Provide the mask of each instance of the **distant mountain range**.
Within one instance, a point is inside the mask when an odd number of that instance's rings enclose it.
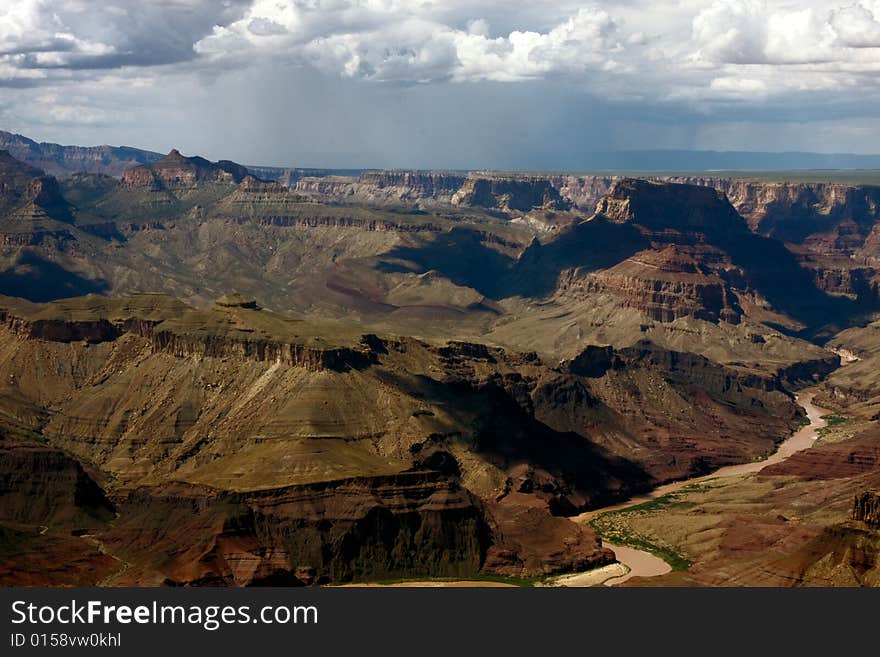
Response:
[[[704,151],[672,150],[630,150],[586,154],[584,170],[599,171],[676,172],[725,171],[855,170],[880,169],[880,155],[834,154],[798,152]],[[163,157],[161,153],[125,146],[66,146],[52,143],[38,142],[21,135],[0,130],[0,150],[6,150],[16,159],[39,168],[52,175],[61,176],[77,173],[99,173],[119,177],[124,170],[134,166],[155,163]],[[248,165],[248,169],[263,178],[278,180],[299,176],[357,175],[361,169],[314,169],[255,166]],[[301,163],[290,163],[296,167]]]
[[[64,146],[52,143],[39,143],[21,135],[0,131],[0,150],[5,150],[18,160],[39,168],[51,175],[61,176],[77,173],[101,173],[118,177],[125,169],[142,164],[150,164],[162,158],[163,154],[124,146],[118,147],[105,145],[92,147]]]

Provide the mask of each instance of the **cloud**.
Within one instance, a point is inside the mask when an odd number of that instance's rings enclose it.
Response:
[[[764,81],[749,78],[734,76],[714,78],[710,84],[710,89],[717,91],[737,95],[748,94],[746,95],[763,94],[767,92],[767,85]]]
[[[695,44],[699,49],[695,55],[696,59],[716,63],[745,64],[801,64],[831,61],[834,57],[834,47],[837,36],[830,24],[811,8],[772,10],[762,0],[718,0],[698,14],[693,21],[693,35]]]
[[[880,13],[875,13],[877,9],[872,10],[863,5],[854,5],[831,12],[830,19],[830,24],[842,45],[854,48],[875,48],[880,47]],[[877,3],[877,8],[880,9],[880,3]]]
[[[609,69],[615,66],[614,56],[623,51],[618,26],[606,11],[594,8],[579,9],[577,14],[545,33],[515,31],[504,37],[490,38],[485,34],[456,32],[454,37],[458,64],[452,78],[460,80],[481,80],[512,81],[542,77],[562,73],[576,73],[599,69]]]
[[[218,19],[231,19],[240,14],[248,4],[246,0],[155,0],[151,2],[138,2],[134,0],[109,0],[98,5],[87,0],[12,0],[0,4],[0,85],[3,81],[43,79],[51,81],[65,79],[65,75],[53,75],[53,71],[106,70],[128,67],[145,67],[184,62],[194,59],[193,43],[210,32]]]
[[[503,0],[105,0],[0,0],[0,87],[52,92],[58,118],[70,122],[82,115],[92,125],[102,125],[126,114],[126,107],[106,109],[108,100],[127,92],[126,102],[155,105],[168,89],[215,86],[214,95],[222,101],[232,94],[223,90],[236,75],[294,79],[293,71],[308,72],[309,87],[297,89],[299,104],[317,96],[315,87],[340,81],[399,95],[403,104],[431,86],[441,95],[474,93],[514,86],[505,97],[528,97],[521,89],[554,89],[557,104],[566,96],[617,107],[616,112],[662,116],[774,118],[794,111],[816,116],[873,112],[880,89],[880,0],[680,0],[672,4],[637,0],[533,0],[524,4]],[[3,100],[9,112],[28,117],[27,96],[19,91]],[[571,116],[569,108],[536,106],[532,109]],[[89,91],[77,100],[67,100],[82,88]],[[46,126],[54,118],[43,111]]]
[[[693,42],[697,49],[693,56],[694,61],[705,64],[776,65],[835,64],[853,68],[861,66],[864,58],[853,49],[880,47],[880,26],[873,8],[866,3],[829,9],[825,2],[817,6],[778,7],[763,0],[717,0],[697,14],[692,23]]]
[[[468,17],[460,28],[441,22],[420,4],[390,1],[361,2],[348,0],[306,3],[295,0],[257,0],[240,19],[228,25],[214,27],[213,33],[195,44],[195,51],[205,56],[221,59],[269,51],[350,77],[389,82],[473,81],[478,80],[517,81],[561,73],[613,67],[613,55],[623,50],[617,25],[607,11],[594,7],[582,8],[547,31],[517,30],[492,38],[490,23],[483,17]]]

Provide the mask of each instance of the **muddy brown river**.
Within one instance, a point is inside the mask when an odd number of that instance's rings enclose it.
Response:
[[[809,422],[778,446],[778,450],[765,460],[724,467],[710,474],[675,482],[658,487],[646,495],[632,498],[626,502],[589,511],[572,518],[576,522],[585,523],[601,513],[622,510],[676,492],[689,485],[714,479],[744,475],[758,472],[767,466],[781,462],[798,452],[810,448],[818,437],[819,430],[828,424],[822,417],[832,412],[812,404],[814,392],[804,392],[796,396],[796,401],[805,409]],[[618,546],[606,541],[602,543],[614,552],[618,561],[627,566],[630,570],[625,576],[611,578],[603,583],[607,586],[617,585],[633,577],[650,577],[662,575],[671,571],[669,564],[659,557],[648,552],[625,546]]]

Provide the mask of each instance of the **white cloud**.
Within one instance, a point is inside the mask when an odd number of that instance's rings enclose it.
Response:
[[[170,70],[194,77],[206,73],[221,77],[231,66],[256,71],[259,66],[301,65],[331,76],[383,83],[510,83],[550,78],[620,103],[679,104],[706,113],[722,106],[758,105],[793,92],[815,93],[816,102],[828,102],[828,91],[846,91],[850,99],[874,95],[880,75],[880,0],[680,0],[675,3],[653,3],[646,0],[534,0],[526,4],[499,0],[121,0],[96,3],[85,0],[0,0],[0,85],[49,87],[85,80],[107,79],[111,71],[127,79],[138,77],[159,80]]]
[[[767,90],[767,85],[764,81],[760,80],[734,76],[714,78],[710,84],[710,88],[716,91],[738,95],[743,95],[764,94]]]
[[[621,48],[617,25],[608,12],[594,7],[580,8],[574,14],[547,31],[515,30],[503,36],[490,37],[490,25],[486,19],[470,17],[459,29],[434,18],[429,6],[420,3],[387,1],[329,0],[306,2],[295,0],[257,0],[241,19],[225,26],[215,26],[213,33],[194,45],[199,54],[221,58],[268,50],[307,61],[322,69],[336,71],[346,76],[386,81],[421,82],[441,80],[483,80],[516,81],[559,73],[607,67]]]
[[[856,48],[873,48],[880,47],[880,13],[876,13],[880,7],[880,3],[875,3],[876,7],[873,11],[866,5],[856,5],[845,7],[831,13],[830,24],[837,35],[840,43],[845,46]]]
[[[695,17],[693,23],[693,39],[698,48],[694,58],[712,63],[750,64],[801,64],[831,61],[835,54],[834,48],[837,36],[830,24],[813,7],[775,10],[762,0],[717,0]]]
[[[20,77],[36,77],[26,69],[52,68],[68,66],[78,58],[109,55],[115,51],[114,47],[103,42],[77,37],[64,22],[48,0],[16,0],[0,6],[0,60],[8,67],[17,69]]]
[[[782,5],[761,0],[716,0],[694,17],[692,28],[694,45],[697,49],[693,56],[696,62],[706,64],[771,65],[833,64],[859,66],[862,62],[861,56],[852,50],[859,48],[871,48],[880,46],[880,26],[874,6],[880,3],[870,2],[848,6],[829,7],[827,3]]]
[[[452,77],[459,80],[488,79],[502,81],[512,81],[539,77],[557,73],[574,73],[607,67],[613,63],[614,55],[623,50],[619,37],[617,25],[606,11],[593,8],[579,10],[577,14],[545,33],[514,31],[506,37],[490,38],[483,34],[456,32],[454,38],[458,63]]]
[[[23,81],[43,78],[50,82],[68,78],[65,74],[53,75],[51,71],[82,71],[83,76],[89,75],[88,71],[155,66],[195,59],[192,44],[207,34],[218,20],[231,20],[242,12],[248,0],[108,0],[98,3],[87,0],[0,0],[0,64],[5,72],[2,79]],[[35,76],[34,71],[44,72]]]
[[[39,49],[47,47],[52,40],[53,34],[62,27],[57,17],[50,12],[46,0],[18,0],[0,5],[0,52],[6,54],[21,49]]]

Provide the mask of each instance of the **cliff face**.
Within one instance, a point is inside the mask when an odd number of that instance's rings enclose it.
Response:
[[[101,539],[131,565],[114,583],[121,584],[154,580],[176,585],[300,585],[370,581],[414,577],[471,577],[478,572],[526,577],[540,576],[572,569],[588,569],[612,562],[613,554],[601,546],[593,533],[564,519],[550,517],[539,506],[485,505],[440,473],[412,472],[389,477],[367,478],[238,494],[179,484],[133,490],[121,504],[121,521]]]
[[[235,494],[202,487],[177,484],[132,491],[121,504],[122,521],[103,538],[110,548],[134,566],[117,583],[149,581],[150,577],[177,585],[295,585],[378,580],[413,576],[464,577],[480,571],[491,537],[479,506],[469,494],[436,473],[402,473],[396,476],[352,479],[330,483],[275,489],[246,494]]]
[[[13,157],[8,151],[0,151],[0,214],[35,198],[38,194],[42,185],[37,181],[41,180],[55,180],[44,176],[41,170],[30,166]]]
[[[747,232],[747,227],[723,194],[713,189],[675,183],[660,183],[636,179],[623,179],[615,184],[597,207],[596,214],[602,216],[615,223],[636,223],[651,230],[662,231],[672,230],[681,232],[696,231],[713,234]]]
[[[119,568],[119,563],[82,537],[89,532],[101,531],[114,516],[116,509],[100,486],[75,458],[65,452],[23,437],[15,438],[4,433],[0,434],[0,582],[4,586],[92,586]]]
[[[870,308],[880,307],[880,277],[877,272],[880,261],[880,187],[816,182],[778,182],[702,177],[662,177],[655,180],[710,188],[725,194],[730,203],[756,233],[795,245],[801,263],[811,271],[818,287],[829,294],[847,296]],[[561,177],[554,180],[564,198],[570,198],[577,206],[589,211],[601,205],[607,214],[614,202],[603,199],[620,179],[604,177]]]
[[[698,176],[647,176],[642,182],[672,183],[712,189],[727,196],[733,208],[743,217],[754,232],[788,242],[805,245],[810,251],[823,255],[855,256],[862,265],[877,265],[879,238],[875,226],[880,215],[880,187],[814,182],[778,182]],[[480,207],[525,213],[534,209],[567,210],[573,208],[584,213],[614,214],[614,199],[605,200],[617,184],[628,179],[621,176],[533,176],[518,174],[505,175],[470,173],[466,175],[436,172],[368,171],[356,178],[335,176],[301,177],[291,183],[297,191],[327,199],[383,203],[404,201],[413,203],[427,201],[469,207]]]
[[[492,176],[486,177],[472,175],[467,177],[462,185],[451,198],[452,204],[465,206],[525,212],[535,209],[558,210],[568,209],[571,204],[560,196],[559,192],[547,178],[517,176],[513,177]]]
[[[357,194],[358,190],[357,180],[351,177],[328,176],[324,177],[303,177],[298,179],[292,184],[292,188],[297,192],[321,198],[344,200]]]
[[[453,195],[462,185],[467,177],[463,174],[454,174],[438,172],[376,171],[364,171],[358,177],[342,176],[305,176],[298,179],[291,185],[295,191],[330,200],[334,199],[384,204],[406,202],[450,203]]]
[[[408,203],[421,203],[483,208],[518,213],[539,209],[550,210],[568,210],[572,204],[562,197],[549,178],[531,176],[470,173],[389,171],[365,171],[356,178],[343,176],[301,177],[292,185],[295,191],[323,199],[379,204]]]
[[[853,501],[852,518],[854,521],[863,522],[869,526],[880,530],[880,495],[875,491],[866,491],[855,496]]]
[[[880,187],[820,182],[780,182],[700,176],[648,176],[646,180],[712,188],[726,195],[731,204],[745,219],[753,231],[788,242],[811,244],[815,249],[850,254],[864,247],[880,217]],[[548,178],[561,196],[585,212],[593,212],[622,176],[557,176]]]
[[[667,350],[645,341],[624,349],[590,347],[563,366],[582,380],[563,377],[532,394],[536,415],[559,431],[588,427],[593,436],[603,436],[609,447],[624,434],[635,435],[638,426],[650,427],[645,449],[637,459],[641,465],[664,481],[679,479],[682,471],[707,472],[727,464],[750,458],[737,454],[746,435],[755,440],[747,449],[753,456],[772,451],[772,442],[761,419],[735,414],[727,419],[731,408],[762,408],[760,415],[777,418],[798,416],[784,390],[789,383],[782,374],[764,375],[721,366],[700,355]],[[603,408],[613,407],[618,422],[615,430],[609,430],[596,421]],[[677,413],[690,428],[668,425],[661,416]],[[690,451],[695,439],[702,445],[699,454]],[[653,377],[661,372],[663,384]],[[584,381],[595,382],[600,385],[584,385]],[[721,402],[717,408],[710,399]]]
[[[73,222],[72,207],[64,197],[58,182],[54,177],[45,175],[42,171],[13,158],[7,151],[0,151],[0,222],[5,216],[12,221],[11,230],[4,230],[5,226],[0,225],[0,243],[11,246],[18,246],[38,244],[53,231],[47,231],[45,225],[36,225],[37,221],[48,219],[69,223]]]
[[[709,272],[693,257],[670,245],[660,252],[650,251],[640,252],[609,269],[582,276],[574,269],[559,280],[558,295],[575,300],[594,294],[609,294],[618,298],[623,306],[640,310],[653,320],[661,322],[671,322],[684,316],[713,322],[724,321],[735,324],[739,323],[742,312],[722,278]]]
[[[755,231],[789,242],[801,242],[812,233],[835,229],[840,224],[867,225],[869,231],[880,216],[880,188],[869,186],[862,187],[836,183],[810,183],[772,182],[695,177],[679,179],[690,184],[712,187],[726,194],[732,204]]]
[[[435,172],[377,171],[366,171],[360,175],[358,182],[362,185],[372,185],[379,189],[396,188],[402,191],[400,198],[404,200],[450,200],[466,181],[466,175]]]
[[[558,190],[561,197],[571,202],[574,207],[588,214],[592,214],[599,202],[611,189],[614,183],[620,180],[620,176],[581,176],[561,175],[549,177],[551,185]]]
[[[13,333],[26,339],[65,343],[82,342],[94,344],[114,341],[127,333],[148,339],[151,350],[157,353],[167,353],[177,357],[216,358],[233,358],[259,362],[279,363],[312,371],[360,369],[374,362],[374,347],[382,343],[374,336],[363,336],[360,342],[352,341],[352,345],[319,347],[302,341],[286,342],[268,335],[258,336],[251,331],[212,331],[206,328],[211,323],[210,316],[197,313],[189,318],[185,326],[145,318],[136,311],[131,316],[123,316],[109,320],[105,318],[72,319],[68,318],[46,319],[28,317],[23,313],[8,309],[0,309],[0,319]],[[256,306],[217,304],[222,307],[259,311]]]
[[[397,202],[450,204],[462,207],[481,207],[514,212],[527,212],[534,209],[566,210],[575,207],[581,211],[592,212],[599,201],[608,191],[618,177],[536,176],[517,174],[462,173],[431,171],[365,171],[357,175],[314,175],[308,171],[292,170],[289,175],[278,179],[297,191],[327,200],[357,201],[371,203],[393,203]]]
[[[744,222],[721,194],[712,189],[683,185],[672,185],[624,178],[616,183],[598,205],[595,217],[579,229],[585,236],[589,232],[611,232],[617,235],[601,238],[615,240],[614,247],[625,255],[609,267],[590,268],[589,264],[564,270],[557,281],[556,294],[560,298],[572,301],[587,300],[593,295],[610,295],[623,307],[639,310],[655,321],[670,322],[686,317],[715,322],[740,323],[743,313],[733,284],[747,275],[739,271],[729,252],[729,241],[750,234]]]

